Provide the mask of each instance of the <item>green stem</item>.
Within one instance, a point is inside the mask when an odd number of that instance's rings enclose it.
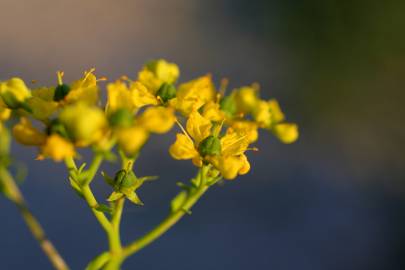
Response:
[[[43,251],[53,265],[55,269],[60,270],[68,270],[69,268],[61,256],[46,235],[42,227],[38,221],[33,215],[29,209],[27,204],[22,194],[11,175],[9,173],[6,168],[0,165],[0,179],[5,188],[5,193],[8,198],[16,205],[20,212],[26,224],[34,237],[38,242]]]
[[[207,190],[210,187],[204,184],[207,182],[207,173],[209,168],[206,166],[204,166],[199,173],[200,183],[199,187],[195,191],[189,195],[187,199],[182,206],[177,210],[173,212],[167,217],[158,225],[154,229],[149,232],[123,249],[123,256],[126,258],[142,249],[150,244],[165,233],[179,221],[186,213],[190,213],[190,210]]]

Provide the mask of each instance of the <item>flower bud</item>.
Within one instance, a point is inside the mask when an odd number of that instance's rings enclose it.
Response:
[[[100,109],[96,107],[88,105],[84,103],[78,103],[67,107],[60,113],[59,117],[60,121],[65,127],[72,139],[74,139],[77,144],[81,146],[85,146],[93,143],[99,140],[104,136],[106,127],[107,127],[107,122],[105,118],[104,112]]]
[[[127,171],[123,169],[117,172],[114,178],[114,187],[118,190],[120,190],[122,188],[129,188],[134,186],[137,180],[137,179],[135,175],[132,171]]]
[[[111,114],[109,117],[109,122],[112,127],[123,127],[123,128],[132,126],[133,120],[133,116],[130,111],[124,108],[120,109],[119,109]]]
[[[30,91],[25,84],[24,81],[19,78],[11,78],[10,80],[3,82],[0,83],[0,94],[4,102],[9,108],[14,109],[21,107],[21,103],[23,103],[27,98],[31,96],[31,92]]]
[[[53,100],[58,102],[59,101],[63,100],[67,95],[70,91],[70,86],[66,84],[59,84],[55,89]]]
[[[176,96],[176,88],[171,84],[165,82],[161,85],[156,94],[156,95],[160,97],[164,103],[165,103],[171,99],[175,98]]]
[[[221,144],[220,140],[216,137],[212,135],[210,135],[202,141],[199,145],[198,149],[200,154],[204,157],[208,155],[212,156],[215,155],[220,155],[221,153]]]

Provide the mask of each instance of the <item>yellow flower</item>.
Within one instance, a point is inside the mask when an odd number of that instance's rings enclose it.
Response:
[[[164,107],[161,106],[157,107],[151,107],[147,108],[139,118],[139,124],[147,130],[147,131],[160,134],[168,132],[172,127],[175,121],[174,109],[169,107]]]
[[[175,143],[170,147],[169,151],[172,157],[179,160],[184,160],[191,159],[196,166],[201,166],[204,160],[211,163],[215,168],[219,170],[225,179],[233,179],[238,175],[246,174],[250,169],[250,165],[244,153],[247,149],[249,144],[248,136],[237,132],[230,128],[222,138],[218,138],[219,131],[211,131],[212,126],[211,122],[203,117],[196,111],[191,113],[187,122],[187,131],[183,131],[185,134],[177,134]]]
[[[186,128],[187,131],[183,130],[184,134],[177,134],[176,140],[174,144],[170,147],[169,151],[171,155],[174,159],[181,160],[193,159],[194,164],[198,166],[201,164],[201,158],[198,149],[199,144],[205,139],[211,135],[211,129],[212,125],[210,121],[201,116],[197,111],[193,111],[190,115],[187,121]]]
[[[215,92],[215,88],[210,75],[206,75],[201,77],[180,85],[179,85],[177,93],[177,97],[173,101],[176,107],[176,109],[186,116],[190,114],[191,112],[200,108],[206,103],[210,101],[214,100],[216,94]]]
[[[234,92],[234,96],[238,112],[241,112],[245,114],[250,113],[254,110],[256,106],[259,101],[258,95],[258,91],[257,87],[253,86],[246,86],[238,89]]]
[[[42,159],[45,157],[49,157],[56,161],[61,161],[69,157],[74,157],[75,155],[75,150],[73,144],[68,141],[62,137],[56,134],[52,134],[47,138],[45,143],[42,147],[41,155],[38,159]]]
[[[97,85],[97,78],[93,73],[95,69],[90,70],[85,72],[83,78],[74,82],[70,86],[70,90],[64,98],[64,102],[68,104],[79,102],[88,103],[86,104],[94,105],[98,102],[99,98],[99,89]]]
[[[292,123],[282,123],[274,126],[272,130],[276,137],[282,141],[284,143],[289,144],[295,142],[298,138],[299,134],[297,125]]]
[[[107,126],[107,122],[104,114],[102,110],[97,107],[91,106],[84,103],[77,103],[72,105],[68,106],[62,110],[59,116],[59,119],[66,128],[69,134],[74,140],[78,146],[86,146],[95,142],[101,139],[104,135],[106,131]]]
[[[12,108],[17,108],[19,105],[21,103],[31,96],[31,92],[27,87],[22,79],[14,77],[7,81],[1,82],[0,83],[0,95],[2,98],[2,100],[7,107]]]
[[[238,175],[242,175],[247,173],[250,169],[250,164],[247,159],[244,153],[247,149],[249,144],[248,138],[246,135],[236,132],[232,129],[228,129],[226,135],[221,138],[221,155],[209,157],[209,161],[219,170],[222,176],[226,179],[230,180],[234,179]]]
[[[171,84],[175,83],[180,73],[178,66],[176,64],[167,62],[163,59],[158,59],[160,60],[156,60],[148,62],[138,74],[138,80],[143,84],[154,94],[155,94],[162,84],[165,83]]]
[[[35,128],[27,118],[23,117],[22,116],[19,123],[14,126],[12,130],[13,134],[13,135],[18,142],[25,145],[40,145],[44,144],[46,139],[46,135]]]
[[[149,133],[143,128],[139,126],[132,126],[134,127],[118,129],[116,132],[117,140],[120,147],[127,155],[132,155],[138,152],[140,149],[145,143],[149,137]]]

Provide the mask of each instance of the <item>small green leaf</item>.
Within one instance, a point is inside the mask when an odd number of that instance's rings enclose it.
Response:
[[[130,193],[127,193],[125,194],[126,198],[132,202],[137,205],[143,206],[144,204],[140,199],[136,193],[134,192]]]
[[[182,208],[188,196],[188,192],[186,191],[181,191],[171,202],[171,211],[174,212]]]
[[[102,170],[101,174],[108,185],[109,184],[110,186],[114,186],[114,179],[113,179],[109,176],[103,171]]]
[[[125,195],[120,192],[115,192],[115,191],[109,196],[110,197],[106,200],[111,202],[114,201],[115,201],[123,197]]]
[[[82,194],[80,186],[79,186],[75,180],[71,177],[69,177],[70,184],[71,186],[77,194],[78,195],[82,198],[84,198],[83,194]]]

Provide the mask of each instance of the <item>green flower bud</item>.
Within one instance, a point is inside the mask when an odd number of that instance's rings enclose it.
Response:
[[[4,102],[7,106],[8,108],[13,109],[17,109],[21,107],[21,102],[17,99],[13,93],[9,92],[4,92],[6,93],[2,93],[1,96]]]
[[[110,125],[114,127],[128,127],[132,126],[133,120],[133,116],[130,111],[124,108],[120,109],[119,109],[110,115],[109,120]]]
[[[127,188],[134,187],[137,180],[136,176],[135,175],[132,171],[128,171],[126,175],[122,180],[120,188]]]
[[[117,190],[121,190],[123,188],[130,188],[134,186],[137,180],[136,176],[135,175],[132,171],[127,172],[126,170],[122,169],[117,172],[114,178],[114,186]]]
[[[123,170],[119,170],[115,175],[114,179],[114,183],[115,187],[117,187],[119,189],[123,180],[126,176],[127,173],[126,170],[122,169]]]
[[[222,98],[220,102],[220,109],[224,112],[230,117],[234,116],[237,111],[237,108],[235,100],[233,96],[227,96],[223,98]]]
[[[46,133],[49,135],[53,134],[57,134],[63,137],[68,139],[70,138],[68,133],[65,127],[59,120],[60,119],[53,119],[47,127],[46,129]]]
[[[163,101],[165,103],[171,99],[176,97],[176,88],[171,84],[167,83],[163,83],[156,93],[156,95],[160,97]]]
[[[203,157],[209,155],[220,155],[221,153],[221,144],[220,140],[216,137],[212,135],[211,135],[206,138],[200,143],[198,148],[199,152]]]
[[[58,102],[59,101],[63,100],[68,93],[69,93],[70,89],[69,85],[65,84],[59,84],[55,89],[53,100]]]

